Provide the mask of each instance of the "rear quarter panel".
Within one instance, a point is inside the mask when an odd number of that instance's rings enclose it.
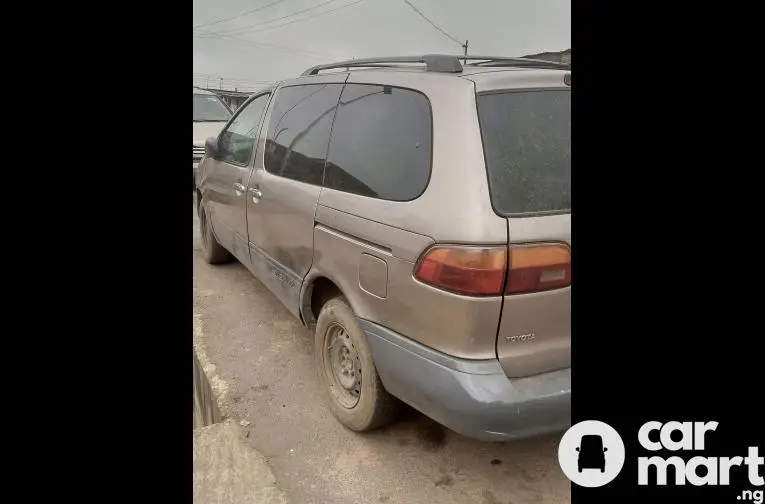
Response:
[[[511,377],[527,376],[571,367],[571,287],[536,293],[505,296],[504,303],[497,341],[497,355],[504,370]],[[517,218],[508,218],[508,230],[511,245],[540,242],[561,242],[571,245],[571,213],[559,215]]]
[[[431,238],[325,207],[319,204],[314,233],[315,254],[311,277],[324,276],[333,281],[343,292],[358,317],[375,322],[434,349],[457,357],[477,359],[495,358],[495,336],[501,308],[501,298],[466,298],[432,288],[414,279],[413,273],[419,253],[434,243]],[[371,256],[385,263],[387,283],[383,297],[362,285],[361,278],[364,274],[362,255]]]

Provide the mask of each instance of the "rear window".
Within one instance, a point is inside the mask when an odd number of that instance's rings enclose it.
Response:
[[[571,104],[570,90],[541,90],[539,91],[503,92],[478,95],[477,101],[492,201],[496,211],[503,215],[544,212],[566,211],[570,209],[571,164],[570,159]]]
[[[432,131],[430,105],[428,99],[421,93],[411,90],[387,86],[358,84],[347,84],[342,93],[339,107],[333,127],[324,180],[325,187],[363,196],[392,201],[409,201],[415,199],[425,190],[430,176]]]

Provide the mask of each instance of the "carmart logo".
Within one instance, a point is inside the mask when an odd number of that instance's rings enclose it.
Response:
[[[624,465],[625,451],[623,442],[616,430],[602,422],[590,420],[574,424],[564,435],[558,449],[559,462],[564,473],[574,484],[587,487],[598,487],[608,484],[616,478]],[[698,455],[685,460],[677,454],[666,458],[658,455],[638,457],[638,484],[643,486],[653,484],[659,486],[668,485],[668,466],[674,467],[674,484],[699,486],[714,485],[729,485],[732,468],[747,465],[747,474],[750,485],[762,486],[765,482],[759,472],[764,460],[759,454],[758,446],[748,447],[747,456],[719,457],[706,457]],[[715,421],[703,422],[667,422],[649,421],[639,428],[637,438],[642,448],[652,452],[668,451],[673,452],[704,451],[706,437],[717,430],[719,423]],[[746,490],[737,499],[762,501],[762,490]],[[656,478],[649,478],[651,466]]]
[[[585,487],[599,487],[609,483],[618,476],[624,464],[625,458],[625,449],[624,444],[618,432],[609,425],[599,421],[590,420],[578,423],[570,427],[563,436],[559,445],[558,454],[559,463],[565,475],[575,484]]]
[[[719,457],[694,456],[686,461],[678,455],[665,458],[658,456],[638,457],[638,485],[647,485],[651,483],[649,479],[649,467],[654,466],[656,470],[655,485],[668,485],[667,468],[673,465],[675,474],[674,485],[684,485],[688,483],[695,486],[714,485],[729,485],[731,469],[743,465],[747,465],[747,474],[750,484],[761,487],[765,482],[759,474],[759,466],[765,461],[758,453],[758,446],[748,447],[747,456]],[[654,452],[664,450],[675,452],[682,451],[704,451],[706,436],[717,429],[719,425],[717,421],[703,422],[682,422],[672,421],[663,424],[657,421],[651,421],[644,424],[638,432],[638,441],[643,448]],[[658,432],[658,436],[652,437],[653,432]],[[679,436],[672,435],[679,432]]]

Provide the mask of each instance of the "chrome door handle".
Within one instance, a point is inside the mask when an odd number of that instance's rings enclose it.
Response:
[[[249,191],[252,195],[252,199],[253,203],[258,203],[262,198],[262,193],[259,189],[255,188],[249,188]]]
[[[233,187],[238,196],[241,196],[245,191],[245,187],[243,184],[239,183],[232,183]]]

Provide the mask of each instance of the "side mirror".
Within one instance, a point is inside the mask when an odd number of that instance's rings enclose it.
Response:
[[[210,158],[217,159],[219,155],[219,151],[218,140],[216,137],[211,137],[206,139],[205,144],[205,155]]]
[[[579,452],[580,450],[580,448],[578,447],[576,447],[576,451]]]
[[[604,452],[607,452],[608,449],[605,447],[603,449]]]

